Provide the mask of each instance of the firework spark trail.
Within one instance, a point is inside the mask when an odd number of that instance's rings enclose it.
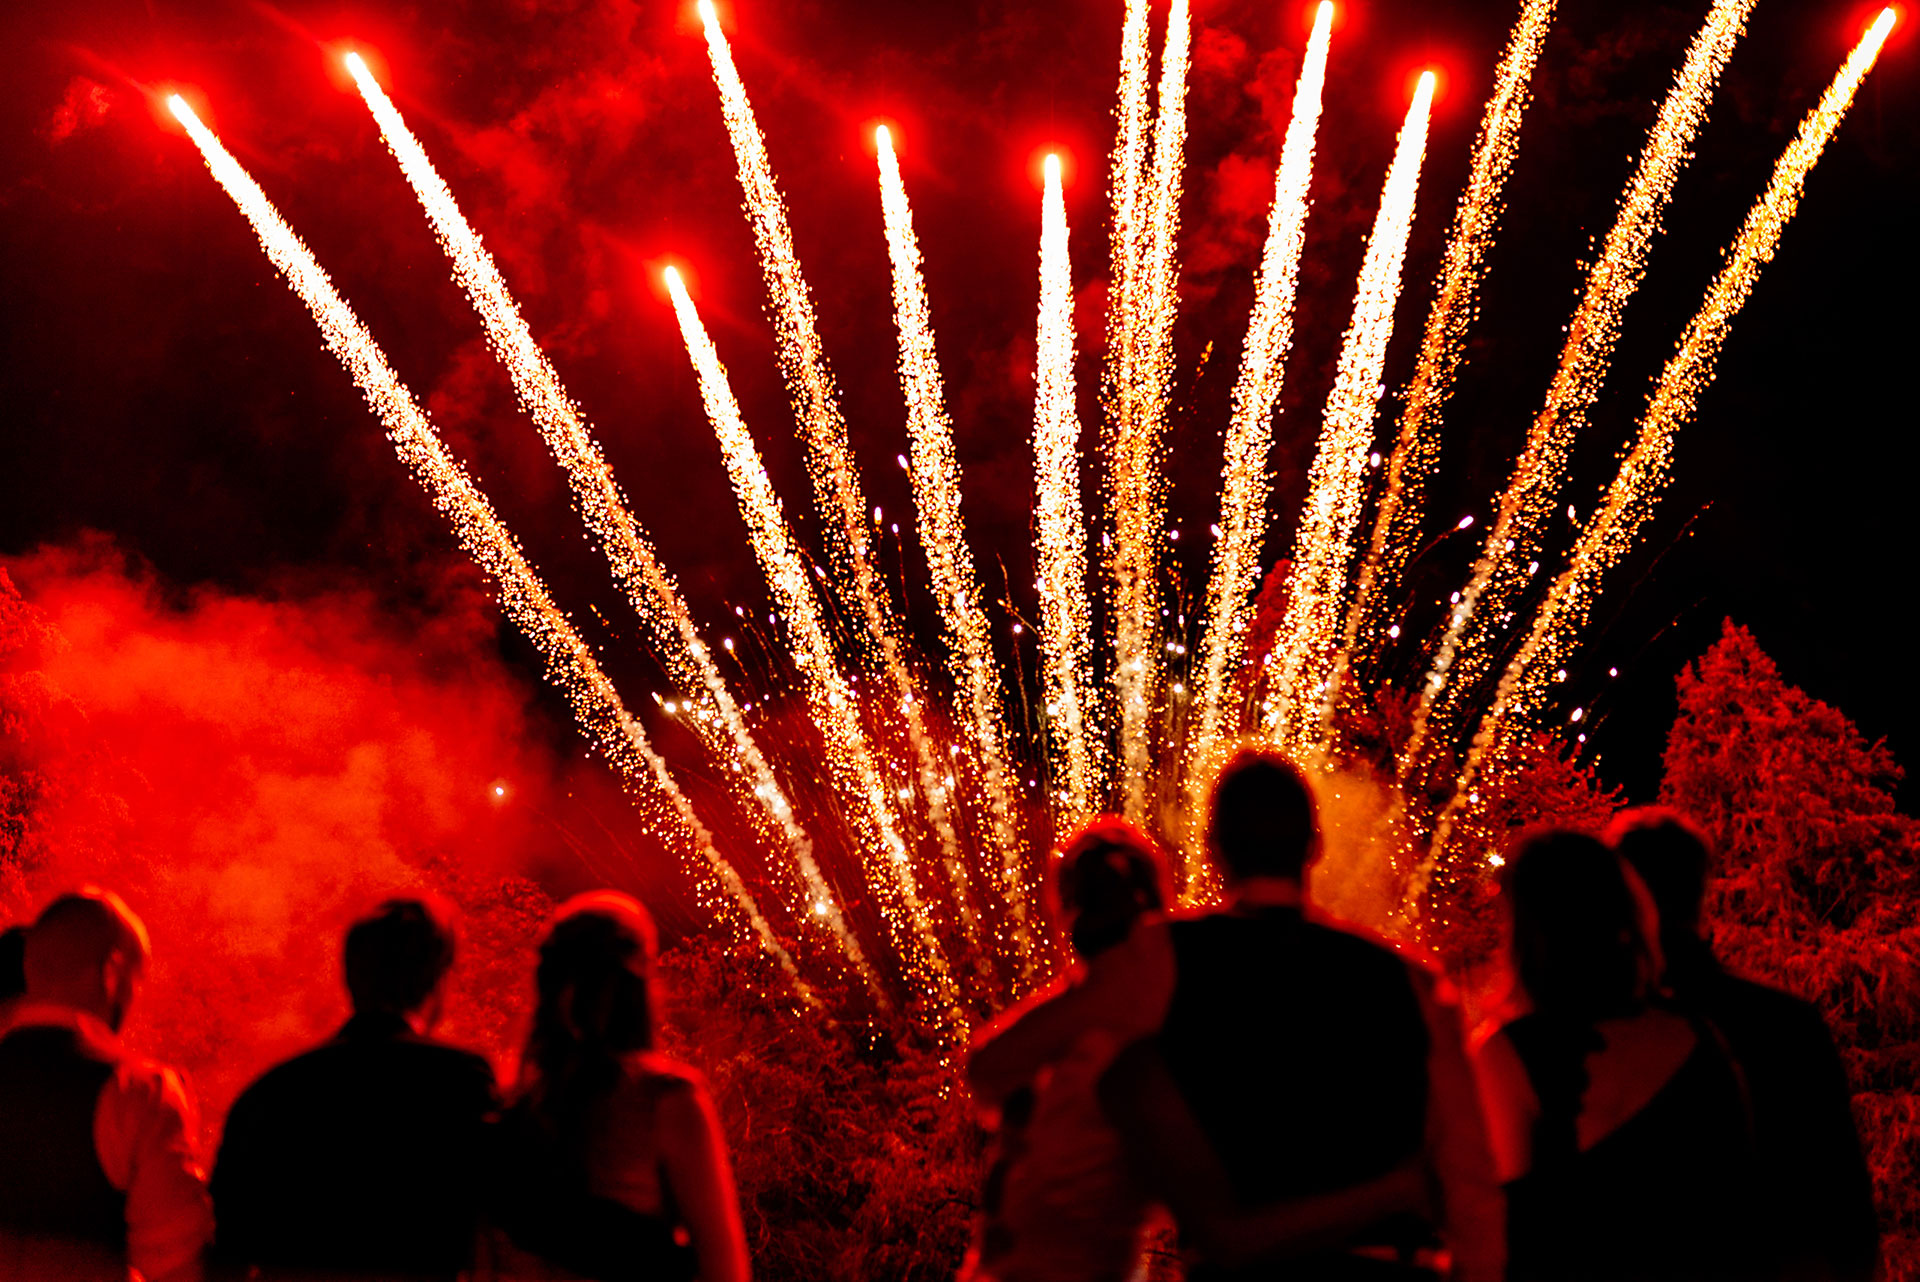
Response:
[[[1110,375],[1109,494],[1113,513],[1111,558],[1114,653],[1113,683],[1119,733],[1122,811],[1137,823],[1145,820],[1164,665],[1159,587],[1165,526],[1165,480],[1161,462],[1172,370],[1171,330],[1177,309],[1177,245],[1186,125],[1184,112],[1190,31],[1187,0],[1174,0],[1169,15],[1153,130],[1150,174],[1132,196],[1130,242],[1115,310],[1118,321],[1115,371]]]
[[[704,405],[720,443],[753,546],[779,608],[813,716],[831,748],[829,758],[849,775],[842,788],[867,799],[865,819],[885,861],[905,916],[886,915],[902,956],[930,993],[949,1008],[959,1001],[914,875],[907,846],[890,823],[884,783],[860,723],[858,702],[836,664],[811,573],[792,538],[779,500],[744,422],[720,359],[677,272],[668,267],[665,276],[681,331],[700,383]],[[962,914],[970,944],[977,940],[973,911],[962,899]]]
[[[1447,717],[1491,657],[1490,641],[1511,619],[1511,600],[1533,575],[1553,505],[1562,484],[1571,447],[1603,380],[1619,333],[1622,312],[1644,276],[1647,257],[1679,174],[1691,157],[1692,141],[1703,124],[1716,83],[1742,32],[1754,0],[1717,0],[1694,41],[1653,126],[1635,172],[1622,196],[1617,218],[1590,273],[1543,407],[1534,421],[1470,579],[1454,606],[1423,686],[1399,769],[1405,779],[1421,760],[1433,716]]]
[[[1140,235],[1137,228],[1140,194],[1145,184],[1150,118],[1150,25],[1148,0],[1127,0],[1122,35],[1116,140],[1111,162],[1110,190],[1112,203],[1111,270],[1108,328],[1110,341],[1122,338],[1138,271]]]
[[[1320,115],[1333,9],[1329,0],[1322,1],[1306,48],[1276,176],[1268,232],[1224,446],[1219,534],[1215,543],[1200,650],[1195,727],[1187,748],[1187,802],[1196,814],[1222,740],[1229,674],[1239,669],[1244,653],[1246,614],[1257,573],[1270,491],[1271,416],[1280,394],[1293,327],[1293,313],[1308,210],[1314,147]],[[1186,851],[1189,880],[1200,869],[1201,857],[1196,848]]]
[[[1755,203],[1727,254],[1725,263],[1679,341],[1649,399],[1635,444],[1622,462],[1601,503],[1584,528],[1566,566],[1536,614],[1525,643],[1510,662],[1469,749],[1452,800],[1436,827],[1434,849],[1444,848],[1459,811],[1487,757],[1513,726],[1527,723],[1549,699],[1607,572],[1630,549],[1669,479],[1674,435],[1693,415],[1698,397],[1712,381],[1717,356],[1737,315],[1778,246],[1811,171],[1848,110],[1858,88],[1874,64],[1897,15],[1890,7],[1877,16],[1776,164],[1769,185]]]
[[[1049,155],[1045,163],[1034,429],[1037,584],[1045,665],[1045,694],[1056,813],[1069,823],[1096,811],[1102,767],[1097,712],[1091,689],[1092,647],[1085,532],[1080,494],[1080,425],[1075,404],[1073,306],[1069,241],[1059,159]]]
[[[494,262],[403,119],[356,53],[344,60],[385,139],[424,208],[461,284],[483,321],[489,342],[508,370],[518,395],[568,476],[576,504],[592,529],[675,680],[689,693],[705,692],[734,750],[729,781],[773,822],[791,851],[813,911],[801,916],[825,927],[870,985],[874,982],[813,855],[812,845],[699,633],[670,575],[661,565],[627,505],[587,426],[520,314]]]
[[[1340,632],[1344,595],[1365,493],[1365,481],[1386,351],[1390,339],[1427,137],[1434,76],[1423,72],[1400,132],[1360,272],[1353,311],[1326,406],[1294,543],[1292,582],[1269,668],[1270,689],[1263,715],[1269,733],[1293,751],[1305,750],[1318,742],[1321,708]]]
[[[507,613],[541,652],[547,677],[564,692],[580,724],[658,822],[664,812],[684,845],[695,852],[752,930],[755,940],[780,966],[810,1005],[818,1002],[735,870],[717,849],[711,835],[584,642],[555,603],[509,531],[460,464],[451,457],[423,411],[387,361],[385,355],[309,251],[250,176],[177,94],[168,105],[198,147],[211,173],[250,222],[266,254],[311,312],[329,348],[345,367],[384,426],[399,456],[453,525],[461,545],[495,580]],[[645,795],[643,781],[650,779],[658,796]]]
[[[1414,374],[1406,392],[1398,436],[1387,461],[1386,480],[1365,558],[1359,571],[1334,674],[1333,692],[1336,696],[1355,657],[1376,652],[1381,643],[1384,604],[1392,599],[1411,550],[1417,545],[1424,513],[1425,485],[1439,458],[1442,412],[1463,359],[1465,336],[1476,310],[1478,288],[1503,209],[1503,188],[1517,155],[1521,125],[1528,104],[1530,80],[1555,14],[1556,0],[1526,0],[1495,75],[1494,89],[1485,107],[1473,153],[1469,179],[1459,199],[1444,258],[1440,283],[1429,313]]]
[[[865,500],[834,383],[819,334],[810,293],[797,258],[783,198],[774,179],[763,136],[710,1],[702,0],[700,11],[713,74],[767,291],[775,313],[776,355],[797,422],[802,426],[815,502],[825,519],[833,585],[851,589],[863,625],[862,657],[874,662],[894,690],[926,805],[926,814],[949,868],[963,868],[960,839],[952,817],[952,797],[926,728],[923,702],[902,656],[898,626],[889,596],[873,566]]]
[[[912,225],[911,211],[888,130],[883,125],[875,132],[887,243],[891,258],[901,381],[908,411],[910,478],[933,590],[947,640],[948,661],[980,770],[1001,863],[1002,888],[1023,965],[1032,966],[1033,940],[1027,916],[1019,836],[1003,718],[999,675],[962,517],[960,480],[931,325],[919,247]]]

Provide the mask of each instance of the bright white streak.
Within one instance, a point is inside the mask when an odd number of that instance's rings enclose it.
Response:
[[[1400,132],[1359,276],[1352,316],[1324,413],[1323,424],[1295,537],[1292,581],[1269,669],[1270,690],[1265,715],[1267,730],[1285,747],[1299,754],[1318,744],[1321,712],[1338,638],[1357,525],[1364,504],[1366,475],[1386,351],[1391,335],[1426,143],[1434,77],[1429,71],[1422,75]]]
[[[507,613],[541,652],[547,678],[564,692],[582,728],[621,775],[654,822],[669,817],[668,829],[683,849],[690,847],[748,922],[758,943],[780,966],[810,1005],[818,1002],[737,873],[717,849],[711,835],[584,642],[554,602],[510,532],[460,464],[451,455],[375,340],[255,181],[177,94],[167,104],[202,153],[210,172],[252,225],[266,254],[311,313],[327,345],[359,387],[402,460],[452,524],[463,548],[494,580]]]
[[[1307,44],[1276,174],[1267,235],[1225,441],[1222,470],[1220,533],[1215,543],[1200,644],[1195,721],[1185,760],[1188,812],[1198,815],[1224,739],[1229,674],[1239,670],[1244,655],[1246,616],[1256,581],[1270,493],[1271,418],[1281,390],[1293,331],[1293,318],[1333,13],[1331,0],[1322,0]],[[1204,856],[1195,840],[1183,847],[1188,883],[1204,873]]]
[[[686,347],[699,379],[704,406],[718,438],[750,540],[779,609],[812,714],[827,743],[830,768],[841,778],[842,790],[865,800],[864,837],[878,843],[905,917],[885,915],[900,953],[921,983],[945,1009],[957,1010],[958,996],[916,882],[908,849],[891,822],[885,786],[860,722],[859,705],[836,664],[811,573],[794,542],[780,502],[742,416],[719,357],[676,270],[669,267],[665,279]],[[975,935],[971,909],[962,901],[970,941]]]
[[[1049,155],[1045,161],[1034,428],[1037,585],[1045,669],[1045,696],[1058,826],[1062,829],[1095,813],[1102,771],[1097,708],[1092,689],[1092,646],[1085,531],[1080,493],[1080,423],[1075,404],[1073,304],[1068,226],[1058,157]]]
[[[1844,118],[1862,81],[1872,68],[1897,17],[1890,7],[1877,16],[1776,164],[1768,186],[1750,210],[1702,304],[1681,337],[1649,399],[1638,436],[1569,557],[1569,562],[1535,615],[1526,641],[1510,662],[1470,746],[1450,804],[1436,827],[1435,848],[1445,846],[1463,803],[1487,757],[1515,725],[1529,722],[1549,698],[1608,571],[1631,547],[1659,499],[1670,473],[1674,436],[1693,416],[1699,396],[1712,381],[1717,356],[1737,315],[1775,252],[1815,163]]]
[[[920,251],[912,223],[911,210],[888,130],[883,125],[875,133],[885,229],[891,263],[901,379],[908,416],[910,479],[916,505],[920,539],[928,561],[931,584],[947,641],[947,659],[979,766],[1001,864],[1002,889],[1024,969],[1032,969],[1034,943],[1026,909],[1028,895],[1020,862],[1022,854],[1007,753],[999,675],[962,517],[960,480],[930,319]]]
[[[1356,654],[1370,654],[1380,646],[1384,609],[1419,538],[1423,519],[1426,480],[1438,461],[1443,410],[1464,356],[1466,333],[1475,314],[1479,286],[1502,212],[1505,181],[1516,159],[1531,77],[1554,16],[1557,0],[1526,0],[1495,74],[1494,88],[1482,115],[1467,184],[1459,198],[1434,301],[1429,312],[1414,376],[1406,391],[1398,436],[1386,463],[1386,481],[1366,555],[1356,580],[1333,682],[1336,697]]]
[[[1114,655],[1112,681],[1118,713],[1121,812],[1137,824],[1147,822],[1148,784],[1153,769],[1165,664],[1160,589],[1166,496],[1162,456],[1172,372],[1172,327],[1177,311],[1177,245],[1186,130],[1184,107],[1191,31],[1186,0],[1174,0],[1169,14],[1153,129],[1151,171],[1132,197],[1126,265],[1118,271],[1121,287],[1114,301],[1117,343],[1109,372],[1109,496],[1113,514],[1111,555]]]
[[[1754,0],[1715,0],[1651,129],[1635,171],[1623,193],[1617,218],[1592,268],[1544,404],[1533,423],[1469,581],[1454,608],[1419,695],[1409,739],[1400,759],[1403,781],[1421,764],[1432,716],[1449,714],[1493,652],[1492,640],[1512,617],[1508,605],[1530,576],[1526,566],[1536,563],[1574,440],[1601,386],[1618,337],[1623,312],[1644,276],[1647,258],[1679,175],[1692,155],[1692,141],[1705,121],[1715,85],[1741,34]],[[1466,673],[1453,671],[1464,660]]]
[[[874,569],[866,515],[868,511],[835,386],[819,335],[810,290],[799,265],[786,210],[751,103],[710,3],[700,9],[712,69],[765,284],[774,314],[777,358],[796,420],[803,430],[815,503],[825,519],[829,559],[838,571],[830,582],[851,589],[857,614],[864,623],[863,658],[874,661],[891,685],[914,759],[927,814],[949,869],[963,869],[961,843],[952,815],[953,798],[925,727],[924,702],[902,655],[899,628],[887,590]],[[956,895],[965,901],[967,885],[956,882]]]
[[[459,282],[482,320],[489,343],[510,374],[517,395],[567,475],[575,503],[596,536],[615,573],[677,683],[689,694],[704,693],[725,729],[734,756],[716,753],[722,764],[739,770],[732,781],[773,822],[792,854],[812,909],[799,917],[827,929],[870,986],[876,983],[814,858],[811,839],[800,824],[677,589],[630,510],[585,421],[523,319],[495,263],[419,143],[358,55],[349,53],[345,64],[431,223]]]

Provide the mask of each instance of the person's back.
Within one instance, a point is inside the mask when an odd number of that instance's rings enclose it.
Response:
[[[1103,1113],[1096,1092],[1101,1077],[1129,1037],[1093,1010],[1076,1016],[1077,983],[1070,981],[1036,996],[985,1030],[969,1059],[969,1078],[978,1102],[1001,1115],[1001,1139],[962,1278],[975,1282],[1122,1282],[1138,1269],[1150,1200],[1127,1164],[1121,1139]],[[1123,820],[1107,815],[1083,827],[1063,846],[1053,874],[1059,905],[1075,955],[1088,963],[1125,941],[1140,917],[1164,908],[1163,858],[1153,840]],[[1043,1040],[1028,1036],[1038,1026],[1059,1023],[1056,1034]]]
[[[90,888],[55,900],[35,923],[24,950],[25,990],[0,1041],[0,1279],[125,1280],[132,1268],[155,1282],[186,1282],[200,1275],[200,1254],[212,1227],[192,1140],[197,1121],[183,1082],[175,1072],[125,1051],[117,1035],[148,952],[144,929],[116,896]]]
[[[723,1135],[699,1074],[653,1050],[654,928],[644,909],[629,896],[607,891],[581,895],[561,906],[541,945],[535,981],[539,996],[514,1098],[502,1119],[493,1169],[492,1214],[500,1230],[491,1247],[513,1277],[627,1279],[667,1282],[699,1276],[704,1282],[746,1282],[749,1270],[740,1216]]]
[[[1761,1203],[1758,1217],[1781,1274],[1794,1278],[1868,1279],[1876,1267],[1878,1235],[1871,1182],[1852,1115],[1846,1073],[1824,1019],[1812,1005],[1775,988],[1732,975],[1722,968],[1700,934],[1700,916],[1712,852],[1704,835],[1685,818],[1669,810],[1650,808],[1622,813],[1608,833],[1610,844],[1640,875],[1658,905],[1667,982],[1678,1003],[1721,1037],[1740,1068],[1751,1109]]]
[[[1194,1279],[1431,1277],[1425,1249],[1444,1242],[1461,1279],[1498,1279],[1503,1261],[1500,1200],[1457,1020],[1430,976],[1378,943],[1305,915],[1302,878],[1321,849],[1311,790],[1297,768],[1277,754],[1247,750],[1220,770],[1206,832],[1233,905],[1227,910],[1169,924],[1163,931],[1171,982],[1156,1032],[1122,1053],[1101,1083],[1102,1100],[1128,1144],[1136,1170],[1173,1211],[1185,1244],[1197,1254]],[[1420,1192],[1430,1183],[1442,1190],[1436,1208]],[[1136,983],[1144,1003],[1156,985]]]
[[[1427,1028],[1406,962],[1364,938],[1305,919],[1297,905],[1237,909],[1171,923],[1177,980],[1160,1041],[1161,1054],[1244,1203],[1253,1204],[1329,1191],[1380,1176],[1419,1151],[1425,1136]]]
[[[395,900],[355,927],[348,938],[347,967],[357,1011],[334,1039],[270,1070],[240,1095],[229,1114],[212,1184],[218,1222],[217,1255],[231,1264],[277,1271],[389,1277],[452,1277],[471,1261],[483,1184],[486,1125],[496,1103],[493,1073],[482,1057],[429,1039],[421,1012],[434,1002],[451,956],[451,938],[427,905]]]
[[[1619,860],[1596,839],[1573,833],[1545,833],[1526,840],[1509,861],[1502,888],[1512,916],[1513,966],[1529,1008],[1484,1041],[1476,1057],[1508,1192],[1510,1277],[1516,1280],[1741,1279],[1767,1276],[1755,1250],[1751,1136],[1741,1078],[1712,1030],[1653,1001],[1655,971],[1643,906]]]

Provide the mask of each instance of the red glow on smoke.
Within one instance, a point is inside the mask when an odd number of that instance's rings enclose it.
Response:
[[[1337,34],[1347,26],[1352,5],[1337,4],[1330,0],[1318,0],[1300,7],[1297,17],[1298,29],[1303,39],[1310,33],[1318,20],[1319,13],[1323,8],[1331,10],[1330,31]]]
[[[1035,190],[1044,190],[1047,161],[1051,156],[1058,159],[1063,190],[1072,190],[1078,171],[1077,158],[1072,148],[1052,143],[1035,148],[1029,155],[1025,169],[1029,181]]]
[[[356,92],[356,87],[348,66],[348,59],[355,56],[359,59],[370,77],[385,90],[391,90],[392,82],[389,64],[380,51],[360,41],[337,41],[321,43],[325,54],[323,61],[329,80],[338,88],[348,92]]]

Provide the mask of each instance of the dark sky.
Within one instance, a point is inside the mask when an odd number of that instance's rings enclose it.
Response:
[[[105,530],[170,582],[254,593],[340,579],[373,585],[397,613],[419,608],[458,552],[228,199],[143,91],[192,86],[215,128],[311,245],[578,617],[595,605],[624,640],[631,619],[568,509],[563,483],[492,359],[409,191],[336,64],[343,41],[365,49],[490,247],[663,552],[704,617],[765,599],[669,309],[652,283],[663,254],[683,260],[790,513],[810,533],[813,520],[697,20],[680,0],[415,4],[16,0],[0,23],[12,59],[0,91],[0,405],[0,556]],[[1822,165],[1677,451],[1678,478],[1646,542],[1603,601],[1575,685],[1598,701],[1603,774],[1650,794],[1676,673],[1732,617],[1752,627],[1789,676],[1910,756],[1920,756],[1908,630],[1916,220],[1914,42],[1899,30]],[[734,0],[727,20],[779,174],[873,501],[904,516],[903,425],[869,124],[895,120],[923,247],[979,562],[1028,593],[1031,383],[1038,207],[1029,161],[1043,144],[1069,150],[1076,283],[1089,288],[1105,273],[1103,177],[1120,25],[1119,0],[880,5]],[[1547,382],[1590,238],[1603,235],[1645,128],[1707,4],[1567,0],[1543,59],[1468,371],[1451,406],[1435,525],[1485,511]],[[1387,382],[1404,384],[1482,98],[1516,3],[1353,0],[1334,39],[1294,350],[1277,431],[1275,520],[1266,559],[1284,553],[1362,248],[1412,72],[1431,62],[1445,70]],[[1172,506],[1197,588],[1216,494],[1219,441],[1308,9],[1294,0],[1197,0]],[[1670,213],[1567,496],[1585,508],[1773,160],[1874,11],[1852,0],[1762,0]],[[1429,559],[1424,593],[1449,591],[1469,549],[1460,538]],[[1082,361],[1083,418],[1093,424],[1092,358]]]

